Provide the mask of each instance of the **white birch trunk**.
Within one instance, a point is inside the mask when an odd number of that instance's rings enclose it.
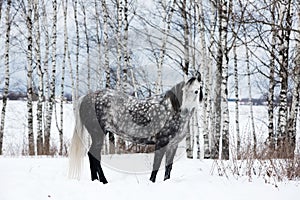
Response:
[[[124,60],[124,64],[122,72],[123,77],[122,79],[123,91],[127,93],[129,93],[128,88],[129,90],[128,77],[128,71],[130,64],[130,58],[128,46],[128,34],[129,30],[128,11],[128,0],[124,0],[124,5],[123,9],[124,13],[124,35],[123,42]],[[134,91],[135,94],[136,92],[136,86],[135,84],[133,85]],[[131,79],[134,80],[134,77]],[[132,83],[136,83],[133,81],[132,82]],[[133,72],[132,68],[131,71]]]
[[[42,5],[42,9],[43,13],[42,17],[44,33],[45,43],[45,50],[43,62],[44,70],[44,76],[43,74],[44,82],[44,88],[45,86],[44,95],[45,99],[44,108],[44,118],[43,116],[44,122],[44,134],[47,129],[47,122],[49,111],[49,97],[50,91],[49,72],[49,66],[50,42],[50,38],[48,20],[48,15],[45,1],[43,0],[41,1]],[[44,144],[43,148],[43,154],[45,154],[44,149],[45,151],[45,133],[44,136],[43,140]]]
[[[257,141],[255,128],[254,119],[253,108],[252,95],[251,78],[250,66],[249,53],[247,37],[247,31],[244,25],[244,31],[245,45],[246,59],[247,77],[248,91],[250,107],[250,116],[251,126],[252,130],[251,130],[253,141],[253,153],[254,157],[256,157]]]
[[[2,155],[3,154],[2,149],[3,143],[3,139],[5,123],[6,110],[7,102],[8,91],[9,87],[10,77],[10,64],[9,66],[10,58],[9,54],[10,52],[10,41],[11,21],[10,13],[11,5],[11,0],[7,0],[7,5],[5,17],[5,24],[6,28],[5,35],[5,52],[4,56],[5,62],[5,81],[3,90],[2,105],[1,117],[0,130],[0,155]],[[2,9],[2,3],[1,1],[1,5],[0,9]]]
[[[220,19],[221,21],[221,41],[222,57],[222,71],[221,75],[222,77],[221,92],[221,96],[222,118],[222,149],[221,158],[226,160],[229,159],[229,119],[228,98],[228,90],[227,86],[228,82],[228,61],[229,63],[228,54],[228,47],[227,40],[228,28],[229,14],[227,14],[231,12],[231,1],[229,1],[229,11],[228,13],[228,8],[227,1],[220,1],[223,3],[220,5],[221,13]]]
[[[234,84],[235,102],[235,118],[236,142],[236,158],[239,159],[240,157],[241,140],[240,136],[239,115],[239,82],[238,73],[237,52],[236,50],[237,48],[235,43],[233,47],[234,61]]]
[[[111,88],[110,79],[110,73],[109,60],[108,43],[108,12],[107,7],[106,0],[102,0],[102,4],[103,16],[103,27],[104,45],[104,66],[106,74],[106,77],[105,88]]]
[[[219,146],[219,141],[220,137],[218,137],[217,130],[216,117],[216,113],[219,103],[217,102],[218,100],[216,97],[217,92],[216,90],[216,86],[214,89],[214,80],[221,76],[220,75],[217,70],[213,75],[214,64],[216,52],[215,51],[215,37],[216,21],[217,23],[216,16],[216,2],[211,0],[210,5],[210,31],[209,29],[210,34],[209,51],[208,61],[207,65],[209,70],[207,75],[205,75],[208,82],[208,86],[210,91],[207,95],[208,102],[207,111],[207,116],[209,121],[208,126],[209,124],[210,139],[209,137],[210,151],[210,158],[218,158]],[[215,73],[215,77],[213,77],[214,75]]]
[[[64,106],[64,93],[65,75],[65,70],[68,51],[68,44],[67,19],[68,4],[68,0],[63,0],[62,3],[64,19],[64,46],[63,59],[61,75],[61,89],[60,108],[60,121],[59,138],[60,142],[59,155],[63,155],[63,148],[64,144],[63,137],[63,118],[64,114],[63,110]]]
[[[101,41],[100,36],[101,38],[100,31],[101,24],[100,21],[100,17],[98,4],[98,0],[95,0],[94,3],[95,8],[96,26],[96,37],[97,41],[98,57],[97,56],[98,61],[97,74],[97,79],[100,81],[97,84],[97,88],[103,88],[103,84],[102,71],[103,71],[100,63],[101,63],[102,48]]]
[[[271,49],[269,75],[269,83],[268,102],[268,135],[267,144],[272,155],[275,150],[276,141],[275,143],[274,125],[274,101],[275,81],[275,62],[276,58],[275,51],[276,39],[277,35],[275,17],[275,2],[272,6],[272,24],[273,22],[272,28],[272,32]]]
[[[86,55],[87,73],[87,86],[88,92],[91,92],[91,73],[90,56],[90,39],[88,33],[87,20],[87,16],[86,9],[84,3],[85,2],[81,2],[81,6],[83,15],[83,23],[85,36],[86,42]]]
[[[217,67],[215,74],[215,80],[214,101],[214,108],[215,118],[213,124],[215,124],[214,130],[215,130],[213,151],[214,151],[212,155],[214,159],[222,158],[221,157],[221,155],[222,151],[220,143],[221,135],[222,131],[221,127],[222,121],[222,111],[223,101],[222,97],[224,97],[225,91],[225,89],[224,84],[226,84],[225,75],[226,77],[226,72],[223,72],[223,54],[225,54],[224,43],[225,43],[224,38],[224,32],[223,28],[224,24],[223,20],[227,20],[222,18],[224,18],[223,8],[223,4],[220,2],[217,6],[219,18],[218,24],[219,28],[219,40],[218,42],[216,63]],[[222,82],[223,79],[225,83]],[[222,95],[222,90],[224,94]]]
[[[211,65],[210,67],[207,55],[205,36],[205,26],[203,4],[201,0],[196,0],[196,4],[198,8],[198,31],[200,32],[201,50],[201,59],[202,73],[204,76],[204,83],[203,92],[204,92],[203,96],[202,113],[203,119],[201,119],[202,123],[203,130],[204,150],[204,158],[210,158],[211,154],[209,137],[210,138],[211,138],[209,128],[209,121],[210,121],[208,116],[210,116],[210,88],[209,84],[210,76],[209,78],[210,72]],[[200,140],[199,142],[197,138],[197,144],[201,145],[200,144]],[[197,148],[200,149],[200,147]]]
[[[288,114],[287,105],[288,75],[289,45],[290,39],[291,19],[290,13],[291,11],[291,0],[287,0],[280,3],[280,13],[279,22],[281,28],[278,33],[279,45],[279,55],[280,69],[279,73],[281,85],[280,93],[279,97],[280,101],[279,109],[278,124],[278,154],[279,157],[287,157],[290,152],[290,148],[288,142],[289,140],[287,132],[287,126]]]
[[[121,90],[121,74],[122,56],[122,44],[121,40],[122,40],[121,36],[122,24],[122,10],[123,12],[122,4],[122,0],[116,0],[117,8],[117,29],[116,33],[117,41],[117,90]]]
[[[106,0],[102,0],[102,4],[103,16],[103,26],[104,44],[104,66],[106,73],[106,79],[105,88],[111,88],[110,79],[111,79],[110,74],[109,59],[108,34],[108,13]],[[110,154],[114,154],[115,152],[115,141],[114,134],[110,132],[108,133],[109,141],[109,152]]]
[[[44,80],[42,67],[41,58],[41,44],[40,40],[41,36],[40,29],[40,19],[39,21],[40,16],[39,11],[40,11],[40,7],[39,0],[34,0],[34,20],[35,48],[35,53],[36,65],[38,77],[38,92],[37,113],[37,137],[36,141],[37,145],[37,155],[42,155],[44,146],[43,141],[43,111],[44,85]]]
[[[156,94],[161,94],[163,90],[162,81],[162,71],[166,49],[168,38],[170,30],[171,22],[173,17],[174,9],[176,4],[176,0],[173,0],[173,2],[171,6],[169,14],[167,14],[167,7],[166,0],[160,1],[163,8],[163,19],[165,22],[163,25],[163,37],[161,42],[162,42],[159,53],[159,56],[157,66],[157,71],[156,90]]]
[[[32,155],[31,156],[35,155],[35,147],[33,129],[33,105],[32,101],[33,89],[32,84],[33,78],[32,80],[33,66],[33,49],[32,51],[33,45],[33,30],[32,9],[32,4],[33,6],[32,0],[28,0],[27,5],[26,21],[28,33],[27,34],[27,121],[28,135],[29,155]]]
[[[74,12],[75,25],[76,33],[76,56],[75,54],[76,60],[76,64],[75,75],[76,79],[75,92],[75,97],[73,97],[73,102],[78,100],[79,96],[79,63],[80,45],[80,40],[79,29],[78,12],[78,1],[76,0],[74,0],[74,6],[73,4]]]
[[[53,9],[52,34],[51,38],[52,44],[52,57],[51,61],[52,67],[51,81],[50,86],[50,92],[49,101],[48,112],[46,122],[46,129],[44,133],[45,137],[45,154],[48,155],[50,154],[50,144],[52,117],[53,112],[53,108],[55,105],[55,99],[56,71],[56,52],[57,32],[57,1],[53,0],[52,5],[53,3]]]
[[[188,75],[189,68],[190,58],[189,50],[190,52],[189,45],[189,34],[190,34],[188,21],[187,6],[187,1],[185,0],[183,0],[181,9],[181,13],[183,20],[184,41],[184,62],[182,66],[182,67],[184,74],[184,78],[186,82]],[[192,129],[190,127],[190,131],[187,133],[186,138],[186,148],[187,158],[193,158],[193,149],[194,137]],[[189,126],[194,125],[189,122],[189,123]]]
[[[299,104],[299,100],[300,80],[300,33],[298,32],[296,36],[297,40],[296,51],[295,65],[293,77],[294,82],[294,86],[292,94],[292,102],[289,119],[288,120],[288,142],[290,147],[288,152],[288,157],[293,158],[294,158],[294,154],[296,143],[297,123]],[[300,30],[300,2],[298,2],[298,30]]]

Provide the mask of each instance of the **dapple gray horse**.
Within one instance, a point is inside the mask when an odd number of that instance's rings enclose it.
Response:
[[[91,177],[92,180],[98,180],[103,183],[107,183],[101,165],[101,150],[105,134],[109,132],[116,134],[126,140],[142,144],[151,144],[155,145],[155,152],[152,172],[150,179],[154,183],[164,154],[166,154],[165,171],[164,180],[169,179],[174,157],[179,143],[185,136],[188,131],[188,122],[194,110],[202,99],[201,79],[200,74],[196,77],[192,77],[186,82],[179,83],[165,93],[160,95],[141,100],[115,90],[107,89],[101,90],[84,96],[79,99],[75,110],[75,126],[69,156],[70,160],[69,173],[69,178],[79,178],[85,153],[89,147],[88,154],[90,163]],[[87,145],[86,139],[89,134],[92,142],[90,146]]]

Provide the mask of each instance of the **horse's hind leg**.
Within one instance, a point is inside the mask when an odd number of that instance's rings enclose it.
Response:
[[[88,153],[88,155],[90,163],[91,177],[92,181],[96,180],[96,179],[105,184],[107,181],[104,175],[101,165],[101,150],[103,143],[104,136],[98,133],[95,133],[96,135],[97,136],[93,135],[92,138],[92,143]]]
[[[95,108],[93,99],[88,96],[86,96],[82,101],[80,109],[80,115],[83,124],[90,135],[92,139],[92,143],[90,148],[88,152],[89,162],[90,160],[91,179],[94,180],[99,180],[104,183],[108,183],[104,175],[101,165],[101,149],[103,144],[104,138],[104,132],[99,123],[98,120]]]
[[[178,145],[174,146],[170,146],[166,153],[166,158],[165,169],[165,173],[164,180],[170,179],[170,175],[172,168],[173,162],[178,146]]]

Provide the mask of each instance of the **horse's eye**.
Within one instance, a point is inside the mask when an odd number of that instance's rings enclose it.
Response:
[[[198,90],[197,91],[196,89],[195,94],[198,94]]]

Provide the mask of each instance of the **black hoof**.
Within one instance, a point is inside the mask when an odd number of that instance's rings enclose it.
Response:
[[[100,180],[100,182],[104,183],[102,184],[107,184],[108,182],[105,178],[104,180]]]
[[[154,184],[155,182],[155,178],[150,177],[152,178],[148,179],[153,182]]]
[[[151,174],[150,181],[152,181],[154,183],[156,179],[156,177],[158,170],[154,170],[154,172],[153,170]]]

